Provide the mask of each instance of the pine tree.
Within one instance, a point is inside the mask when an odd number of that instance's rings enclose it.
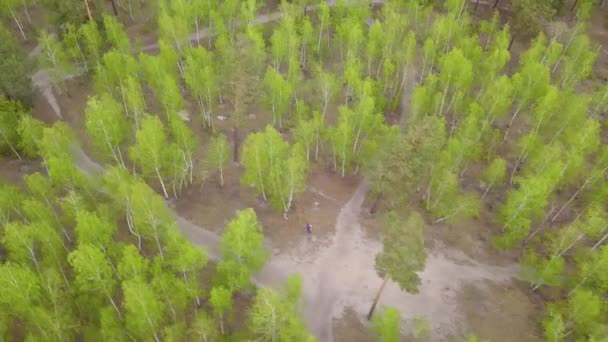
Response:
[[[410,292],[417,292],[417,287],[421,283],[417,273],[423,269],[426,259],[426,253],[424,249],[423,227],[424,223],[423,218],[416,212],[411,212],[406,220],[405,224],[401,224],[399,215],[394,212],[390,212],[386,217],[387,225],[387,229],[383,243],[383,250],[376,255],[376,268],[379,274],[383,278],[383,282],[374,300],[367,317],[371,319],[375,308],[385,286],[390,278],[397,283],[401,289]]]

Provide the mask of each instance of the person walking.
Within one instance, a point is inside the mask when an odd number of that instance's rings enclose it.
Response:
[[[306,229],[307,233],[311,234],[312,232],[312,225],[309,223],[306,224]]]

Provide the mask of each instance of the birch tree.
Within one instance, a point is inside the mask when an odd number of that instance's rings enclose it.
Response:
[[[278,293],[271,289],[265,288],[258,289],[252,306],[249,313],[248,327],[255,339],[263,341],[296,341],[311,342],[315,340],[307,331],[304,322],[298,317],[297,310],[297,305],[301,295],[301,291],[295,291],[294,287],[297,289],[299,279],[292,276],[287,281],[286,289],[282,293]]]
[[[232,299],[232,295],[231,291],[221,286],[212,288],[209,300],[215,316],[216,316],[220,323],[220,331],[223,336],[225,334],[224,325],[224,319],[225,313],[231,311],[233,304]]]
[[[40,63],[46,70],[53,84],[63,91],[63,80],[74,70],[68,58],[68,56],[63,45],[54,35],[50,35],[44,30],[42,30],[38,39],[39,46],[42,48],[42,52],[39,56]]]
[[[87,131],[92,140],[93,146],[107,159],[113,160],[118,166],[125,167],[125,165],[121,150],[121,146],[127,139],[130,134],[130,131],[128,123],[123,115],[120,104],[107,94],[104,94],[100,97],[94,96],[89,98],[87,102],[87,107],[85,110],[86,119],[85,123]]]
[[[82,293],[93,296],[101,294],[109,301],[116,311],[118,317],[122,317],[121,312],[113,298],[116,284],[112,270],[103,252],[97,247],[87,244],[83,244],[69,254],[68,259],[75,273],[75,284]]]
[[[261,269],[268,257],[268,251],[264,245],[261,225],[258,223],[257,218],[253,209],[248,209],[237,212],[236,217],[227,225],[225,230],[221,237],[220,248],[222,260],[218,265],[219,275],[224,285],[231,291],[235,291],[247,287],[250,283],[251,276],[256,272]]]
[[[163,178],[167,168],[166,161],[165,150],[167,145],[167,141],[162,122],[156,117],[147,117],[141,123],[141,127],[136,133],[136,144],[130,147],[129,152],[130,157],[133,162],[140,167],[144,176],[149,176],[154,175],[160,183],[165,197],[169,197]]]
[[[227,137],[223,134],[219,134],[212,137],[208,147],[207,158],[207,162],[210,169],[214,171],[219,171],[220,179],[220,186],[223,187],[224,185],[224,170],[230,158],[229,143]]]
[[[160,342],[159,332],[162,321],[162,316],[164,307],[163,303],[159,300],[149,285],[142,279],[125,280],[122,284],[123,298],[123,306],[125,310],[125,322],[127,330],[134,336],[143,339],[152,339],[157,342]]]
[[[317,84],[316,91],[320,99],[320,106],[319,110],[322,114],[322,117],[324,120],[327,109],[329,105],[336,95],[338,86],[338,82],[335,76],[330,72],[324,71],[320,66],[316,66],[314,69],[316,73],[316,80]]]
[[[129,39],[127,35],[121,22],[120,22],[113,16],[103,15],[103,21],[105,32],[105,36],[107,41],[111,47],[119,51],[124,54],[131,54],[131,48]]]
[[[218,99],[217,80],[217,68],[213,53],[208,51],[202,47],[187,49],[185,54],[184,71],[184,78],[187,86],[193,97],[195,97],[200,108],[203,121],[206,125],[214,129],[213,118]]]
[[[274,69],[268,67],[262,83],[263,100],[266,105],[271,111],[273,115],[273,123],[275,126],[282,127],[282,122],[283,118],[288,111],[291,103],[291,99],[293,94],[293,90],[291,84],[286,80]]]
[[[21,159],[21,155],[18,151],[20,142],[20,136],[17,128],[21,120],[28,120],[23,118],[28,115],[19,102],[5,99],[0,96],[0,152],[3,154],[10,153],[19,159]]]

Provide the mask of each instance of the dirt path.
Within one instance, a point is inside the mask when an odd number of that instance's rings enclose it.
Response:
[[[374,257],[381,248],[381,243],[366,236],[359,222],[359,214],[367,192],[367,187],[364,183],[359,186],[350,199],[341,209],[336,224],[336,231],[330,244],[321,248],[316,248],[314,236],[300,241],[300,245],[289,253],[275,254],[262,274],[270,276],[272,272],[302,273],[303,281],[304,317],[311,330],[322,342],[334,340],[333,331],[333,319],[339,318],[346,308],[350,308],[363,320],[374,296],[382,281],[377,275],[374,268]],[[395,283],[389,282],[379,302],[380,306],[389,305],[399,309],[404,321],[419,316],[428,318],[432,328],[432,340],[438,341],[462,334],[470,328],[465,325],[465,310],[460,306],[459,297],[466,286],[482,287],[486,285],[510,282],[517,273],[517,266],[500,267],[483,264],[469,258],[462,253],[439,246],[429,252],[425,270],[420,274],[422,281],[417,294],[409,294],[401,291]]]

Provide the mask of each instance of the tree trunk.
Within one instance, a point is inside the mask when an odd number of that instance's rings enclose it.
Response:
[[[233,126],[232,130],[233,136],[233,161],[234,163],[238,163],[238,148],[239,144],[238,137],[238,130],[237,126]]]
[[[23,2],[24,11],[28,20],[29,24],[33,23],[32,22],[31,17],[30,17],[27,4],[25,0],[21,1]]]
[[[224,185],[223,169],[224,168],[220,166],[220,187],[223,187]]]
[[[164,196],[168,199],[169,197],[163,180],[158,169],[155,169],[156,173],[159,180],[160,181]]]
[[[578,0],[575,0],[570,9],[570,11],[573,11],[577,4],[578,4]]]
[[[474,5],[474,10],[476,13],[479,5],[480,0],[476,0],[475,7]]]
[[[598,240],[591,249],[592,251],[594,250],[601,245],[602,245],[602,243],[608,239],[608,234],[605,234],[599,241]]]
[[[87,14],[89,21],[92,21],[93,20],[91,12],[89,5],[88,0],[84,0],[84,3],[86,8]]]
[[[11,14],[13,18],[13,19],[17,25],[22,36],[23,40],[25,40],[27,39],[22,26],[20,22],[16,16],[14,12],[14,11],[11,10]]]
[[[511,37],[508,47],[508,51],[511,51],[512,46],[514,42],[515,37],[514,35],[512,36]]]
[[[110,0],[112,7],[114,15],[114,16],[118,16],[118,11],[116,5],[115,0]]]
[[[563,210],[569,206],[570,204],[578,195],[587,184],[589,180],[588,178],[583,184],[582,186],[577,189],[577,190],[567,201],[558,211],[558,212],[552,217],[551,222],[553,222],[559,217]]]
[[[386,274],[383,279],[383,281],[375,297],[371,307],[368,313],[367,318],[370,321],[372,317],[378,302],[383,291],[387,283],[389,278]]]
[[[383,196],[383,192],[380,192],[375,199],[370,209],[370,214],[375,214],[377,210],[377,207],[381,201],[381,200]]]
[[[492,8],[497,8],[500,1],[501,0],[495,0],[495,2]]]

